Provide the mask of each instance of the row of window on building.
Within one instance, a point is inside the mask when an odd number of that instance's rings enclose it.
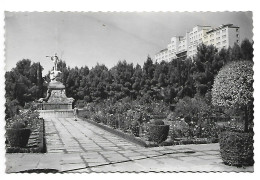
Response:
[[[196,55],[197,51],[197,47],[202,43],[206,45],[212,45],[216,46],[219,50],[223,48],[227,48],[234,45],[234,43],[238,43],[240,42],[239,27],[232,24],[226,24],[220,26],[216,28],[213,28],[209,26],[196,26],[191,30],[193,31],[188,32],[183,36],[175,36],[171,38],[171,40],[166,49],[162,50],[158,53],[155,56],[155,61],[168,61],[172,59],[180,58],[179,54],[181,54],[181,58],[191,57],[192,58]],[[184,55],[182,54],[187,53]]]

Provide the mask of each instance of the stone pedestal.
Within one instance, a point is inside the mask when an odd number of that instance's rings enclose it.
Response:
[[[57,81],[51,81],[48,86],[48,94],[46,98],[47,101],[40,104],[37,106],[41,106],[37,108],[40,110],[52,110],[69,109],[73,109],[72,104],[74,100],[73,98],[69,98],[66,96],[65,87],[61,82]]]

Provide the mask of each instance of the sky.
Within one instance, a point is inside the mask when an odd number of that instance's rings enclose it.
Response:
[[[44,75],[53,67],[52,61],[45,56],[53,56],[55,53],[71,67],[76,67],[87,66],[90,68],[94,67],[97,63],[104,64],[109,68],[113,67],[120,60],[125,60],[130,63],[143,65],[149,55],[153,58],[155,54],[162,49],[166,48],[170,41],[171,37],[178,35],[184,35],[186,31],[190,31],[195,25],[209,25],[216,28],[222,24],[227,24],[231,23],[240,27],[240,36],[241,40],[246,38],[253,40],[253,25],[251,12],[199,12],[195,13],[183,12],[132,13],[108,13],[100,12],[96,13],[92,12],[81,13],[63,12],[5,12],[5,44],[6,70],[8,71],[15,67],[16,63],[20,60],[25,59],[29,59],[33,62],[40,62],[44,69]]]

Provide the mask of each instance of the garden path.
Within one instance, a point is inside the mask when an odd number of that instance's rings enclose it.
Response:
[[[160,172],[158,171],[167,172],[193,171],[230,172],[253,171],[253,167],[240,168],[223,165],[219,152],[219,144],[189,145],[185,145],[145,148],[131,143],[122,138],[108,132],[80,119],[76,121],[72,118],[45,118],[46,137],[47,145],[47,153],[43,154],[33,154],[19,153],[6,155],[6,172],[8,173],[39,169],[54,169],[60,172]]]
[[[117,136],[78,118],[77,122],[72,118],[46,118],[45,123],[46,134],[47,150],[48,153],[59,153],[92,152],[96,152],[117,151],[129,149],[137,149],[141,147],[130,142],[129,142],[122,138]]]

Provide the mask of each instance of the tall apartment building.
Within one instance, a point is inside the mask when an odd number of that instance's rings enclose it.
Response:
[[[187,55],[188,57],[192,57],[192,56],[196,55],[197,51],[197,46],[202,43],[203,43],[203,38],[206,34],[211,28],[210,26],[195,26],[189,34],[190,43],[189,44],[187,51]]]
[[[195,26],[190,32],[186,32],[185,36],[175,36],[171,38],[171,42],[168,44],[167,48],[162,50],[158,53],[155,56],[155,61],[169,61],[173,59],[179,58],[184,59],[187,57],[189,57],[193,58],[197,53],[197,47],[201,44],[210,45],[214,45],[217,49],[228,48],[229,46],[233,47],[234,43],[240,43],[240,34],[239,27],[232,24],[226,24],[220,26],[216,28],[213,28],[209,26]]]

